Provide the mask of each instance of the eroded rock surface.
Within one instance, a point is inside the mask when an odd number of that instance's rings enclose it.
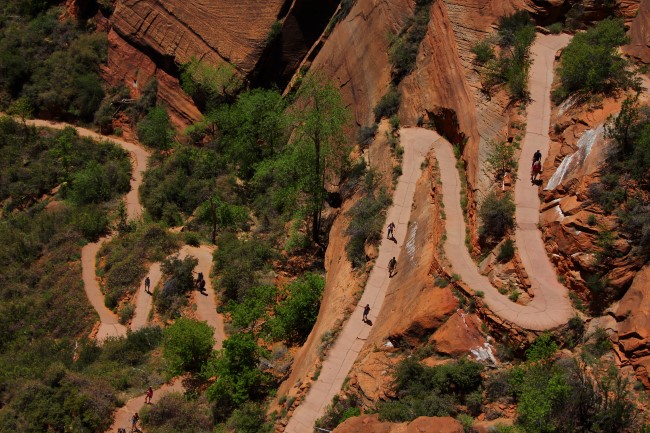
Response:
[[[379,421],[379,416],[376,414],[350,418],[337,427],[333,432],[336,433],[463,433],[463,428],[460,422],[450,417],[419,417],[409,423],[392,423]]]

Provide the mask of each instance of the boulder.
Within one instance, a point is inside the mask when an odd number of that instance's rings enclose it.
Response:
[[[451,417],[420,417],[408,423],[400,423],[380,422],[377,414],[349,418],[333,430],[333,433],[463,433],[463,428],[460,422]]]
[[[478,317],[473,314],[466,314],[459,310],[456,314],[452,315],[431,337],[429,341],[435,344],[436,350],[440,353],[456,357],[466,354],[472,349],[482,347],[487,342],[480,329],[480,323]]]

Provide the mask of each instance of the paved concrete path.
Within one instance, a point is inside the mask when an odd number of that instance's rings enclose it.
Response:
[[[375,264],[370,274],[358,306],[347,321],[323,364],[320,374],[302,403],[295,411],[286,427],[287,433],[303,433],[312,431],[315,421],[322,416],[334,396],[340,391],[341,387],[369,334],[371,327],[362,321],[363,306],[369,304],[371,308],[369,319],[373,322],[381,309],[389,282],[387,266],[391,257],[397,257],[406,237],[416,183],[421,174],[421,166],[430,148],[431,142],[413,140],[409,137],[414,133],[412,129],[402,129],[401,134],[401,142],[404,147],[402,170],[404,174],[399,179],[393,197],[393,204],[387,214],[386,224],[392,221],[396,226],[394,233],[397,242],[385,239],[381,243]],[[400,269],[400,263],[397,263],[397,273]]]
[[[114,421],[111,427],[105,433],[113,433],[117,432],[118,428],[125,428],[127,432],[131,432],[132,415],[137,412],[140,413],[145,404],[145,394],[129,399],[126,404],[116,411],[114,417]],[[170,383],[163,384],[160,388],[154,390],[152,400],[152,404],[155,404],[165,395],[175,392],[183,393],[185,390],[182,381],[182,377],[178,377],[173,379]],[[137,427],[141,428],[141,423],[139,423]]]
[[[541,234],[538,228],[540,203],[538,193],[538,187],[530,182],[530,172],[534,151],[539,150],[542,154],[542,162],[547,157],[550,141],[549,135],[551,108],[550,93],[553,80],[553,66],[557,51],[567,45],[571,39],[569,35],[538,35],[531,51],[533,62],[529,79],[529,90],[532,101],[528,106],[526,134],[521,151],[515,188],[516,219],[517,225],[515,237],[519,255],[529,277],[534,298],[529,307],[537,308],[553,319],[546,323],[551,327],[566,323],[574,313],[566,288],[558,282],[556,272],[548,257]]]

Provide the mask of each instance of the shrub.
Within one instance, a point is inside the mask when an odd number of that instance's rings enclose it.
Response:
[[[374,109],[375,119],[378,122],[381,118],[386,117],[390,117],[397,113],[399,109],[401,100],[401,93],[395,87],[391,87],[388,91],[380,100],[377,104]]]
[[[514,45],[516,40],[516,34],[526,27],[531,27],[531,19],[529,13],[525,10],[521,10],[513,13],[513,14],[501,16],[499,19],[498,27],[499,45],[503,47],[508,47]]]
[[[325,285],[325,281],[323,277],[315,274],[306,274],[304,277],[289,285],[287,289],[288,295],[286,299],[278,304],[275,308],[273,317],[269,320],[268,325],[272,337],[276,340],[287,340],[290,342],[302,343],[306,340],[318,316],[322,292]]]
[[[245,298],[249,289],[259,285],[259,273],[268,267],[268,261],[275,256],[269,244],[259,239],[239,240],[234,234],[225,233],[217,240],[217,248],[214,253],[214,268],[218,276],[218,285],[224,301],[233,300],[241,301]]]
[[[260,403],[249,402],[244,404],[239,408],[234,410],[232,414],[228,419],[226,423],[228,428],[239,433],[267,433],[272,431],[272,426],[266,422],[266,410]]]
[[[91,206],[78,208],[74,215],[73,221],[75,225],[86,239],[92,242],[97,241],[99,237],[107,233],[109,226],[108,214],[103,210],[99,208]]]
[[[357,138],[357,143],[363,146],[367,146],[371,144],[376,134],[378,127],[376,123],[370,126],[361,126],[357,131],[356,140]]]
[[[176,375],[186,371],[198,372],[211,354],[214,343],[214,330],[207,323],[185,318],[179,318],[176,322],[164,330],[163,355],[168,363],[170,373]]]
[[[347,215],[351,218],[349,225],[345,232],[350,238],[346,247],[346,251],[348,259],[354,267],[358,267],[363,266],[366,262],[365,246],[366,242],[376,243],[380,240],[385,217],[385,213],[391,202],[391,198],[382,188],[378,193],[370,192],[356,203],[350,210]]]
[[[628,86],[630,81],[630,74],[626,71],[627,63],[617,52],[617,47],[628,42],[622,19],[604,19],[585,32],[577,34],[563,52],[558,72],[562,90],[556,96],[556,100],[567,96],[571,93],[583,90],[589,92],[600,92]]]
[[[164,107],[158,106],[150,109],[145,117],[138,123],[137,130],[139,140],[147,146],[159,149],[166,149],[171,146],[173,137],[173,129],[168,115]]]
[[[515,252],[514,245],[514,241],[508,237],[503,243],[500,248],[497,256],[497,260],[501,262],[508,262],[513,259]]]
[[[481,225],[479,229],[479,234],[484,238],[489,238],[498,239],[504,236],[506,232],[514,227],[514,218],[515,206],[509,194],[498,197],[496,193],[490,192],[485,198],[481,204],[479,212],[479,216],[481,220]]]
[[[494,50],[491,45],[489,41],[485,40],[481,40],[471,47],[471,51],[476,57],[476,61],[481,64],[484,64],[491,60],[495,57]]]
[[[328,430],[333,430],[347,419],[353,417],[360,416],[361,412],[360,408],[361,402],[356,398],[351,396],[342,400],[338,395],[335,395],[327,409],[325,414],[315,422],[315,427]]]
[[[557,345],[552,339],[551,334],[545,333],[536,339],[531,346],[527,349],[526,353],[526,357],[528,361],[548,361],[554,356],[558,349]]]
[[[564,29],[564,27],[562,23],[561,22],[557,22],[547,26],[547,28],[551,34],[557,34],[561,33]]]
[[[186,303],[185,295],[194,288],[194,284],[193,271],[198,263],[197,259],[191,256],[180,259],[176,256],[163,260],[161,267],[163,272],[167,279],[162,288],[154,294],[154,303],[158,312],[174,317],[180,314],[180,307]]]
[[[210,411],[207,405],[198,403],[195,401],[190,401],[180,393],[172,393],[162,396],[158,402],[154,405],[145,406],[145,409],[141,413],[141,421],[147,432],[170,432],[185,433],[204,432],[211,431],[212,427],[212,421]]]

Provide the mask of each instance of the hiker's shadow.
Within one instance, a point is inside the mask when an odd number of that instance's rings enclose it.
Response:
[[[373,326],[373,322],[369,319],[367,319],[363,322],[365,323],[369,326]]]
[[[389,237],[388,239],[396,244],[397,244],[397,239],[393,236]]]

